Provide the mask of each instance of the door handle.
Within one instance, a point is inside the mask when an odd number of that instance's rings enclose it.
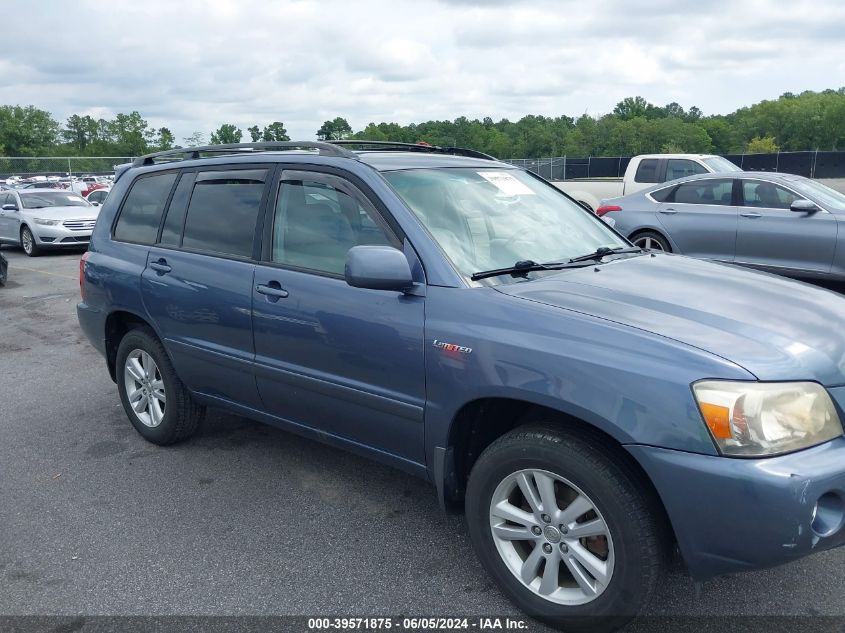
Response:
[[[172,268],[168,265],[165,259],[161,258],[157,261],[149,263],[149,267],[155,271],[160,274],[165,274],[171,272]]]
[[[744,212],[740,214],[742,217],[753,218],[758,218],[762,216],[762,214],[758,212],[755,212],[752,211],[748,212]]]
[[[266,284],[259,284],[255,287],[257,292],[266,296],[268,301],[275,302],[282,298],[287,298],[289,295],[288,291],[282,289],[279,283],[275,281],[271,281]]]
[[[659,212],[665,214],[676,214],[677,212],[678,211],[673,208],[663,208],[665,209],[660,209]]]

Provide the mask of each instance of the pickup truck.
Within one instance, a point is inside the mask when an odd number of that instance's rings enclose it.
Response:
[[[623,178],[602,178],[559,181],[552,183],[584,206],[594,211],[598,208],[600,201],[629,194],[656,184],[696,174],[741,171],[740,167],[720,156],[703,154],[646,154],[636,156],[630,160]]]

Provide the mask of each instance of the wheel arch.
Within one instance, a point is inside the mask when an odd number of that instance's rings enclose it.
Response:
[[[626,438],[608,431],[610,427],[602,428],[562,408],[555,408],[526,399],[507,397],[483,397],[465,403],[455,414],[450,425],[446,447],[435,449],[434,474],[441,504],[446,510],[457,511],[461,507],[469,474],[475,461],[487,446],[506,433],[518,427],[541,422],[581,435],[627,465],[640,479],[661,514],[660,518],[674,543],[676,539],[664,505],[650,477],[634,456],[623,447]]]
[[[117,351],[121,340],[129,331],[139,328],[148,328],[161,340],[156,330],[150,322],[142,316],[127,310],[116,310],[108,314],[105,323],[105,337],[106,357],[109,374],[112,380],[116,382],[116,361]]]

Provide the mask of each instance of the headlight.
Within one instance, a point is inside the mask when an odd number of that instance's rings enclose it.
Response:
[[[827,391],[820,384],[809,382],[781,383],[762,383],[719,381],[700,381],[692,386],[703,417],[721,452],[726,455],[743,456],[769,456],[802,449],[825,442],[843,434],[843,429],[835,408]]]
[[[37,224],[41,225],[54,226],[59,224],[61,220],[55,219],[49,219],[35,218],[34,221]]]

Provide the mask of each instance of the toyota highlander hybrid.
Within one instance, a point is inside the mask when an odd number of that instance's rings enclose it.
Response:
[[[845,401],[845,299],[825,290],[750,270],[635,247],[600,219],[541,178],[468,150],[358,142],[351,144],[289,142],[191,148],[144,156],[121,171],[101,210],[80,270],[79,324],[106,361],[129,421],[145,439],[163,446],[190,437],[210,405],[352,450],[431,481],[444,508],[464,510],[475,552],[500,589],[528,614],[577,631],[618,628],[646,605],[675,550],[695,579],[780,564],[844,544],[845,442],[841,420]]]

